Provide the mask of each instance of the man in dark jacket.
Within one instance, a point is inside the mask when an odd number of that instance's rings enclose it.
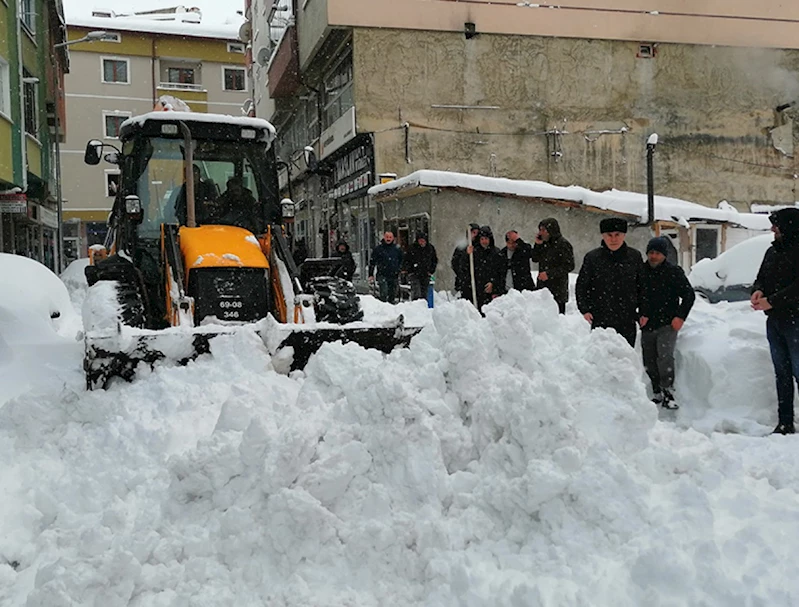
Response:
[[[348,281],[351,281],[356,269],[356,265],[348,243],[344,240],[340,240],[336,246],[335,256],[341,258],[341,266],[336,270],[335,275]]]
[[[558,221],[553,218],[546,218],[539,223],[539,229],[532,252],[532,261],[539,263],[538,288],[546,288],[550,290],[558,306],[560,314],[564,314],[569,295],[569,273],[574,270],[575,265],[573,249],[569,241],[562,236]]]
[[[650,240],[647,247],[647,260],[644,264],[641,275],[641,296],[639,308],[643,362],[647,373],[651,381],[654,396],[652,401],[670,409],[678,409],[672,393],[675,373],[674,354],[678,332],[682,327],[695,301],[695,294],[682,269],[668,261],[669,243],[666,237],[658,237]]]
[[[395,237],[392,231],[385,231],[383,240],[373,250],[369,266],[369,282],[374,282],[374,274],[376,269],[380,300],[389,303],[397,303],[398,277],[402,265],[403,253],[399,246],[395,243]]]
[[[467,249],[470,245],[475,248],[478,244],[478,234],[480,226],[474,222],[469,225],[470,231],[470,242],[465,240],[456,247],[453,253],[451,261],[451,267],[454,273],[455,279],[455,291],[465,298],[471,291],[471,277],[469,259]]]
[[[474,269],[477,306],[479,310],[493,299],[505,293],[505,277],[507,266],[499,250],[495,245],[492,231],[489,226],[482,226],[479,231],[478,238],[478,245],[474,247],[467,247],[467,254],[474,254]],[[471,283],[464,293],[473,302]]]
[[[585,256],[576,282],[576,296],[578,308],[586,320],[591,323],[592,328],[612,328],[626,339],[631,346],[635,344],[641,268],[643,259],[639,251],[630,247],[624,242],[627,230],[626,220],[619,218],[606,218],[599,223],[603,241],[600,247],[588,252]]]
[[[535,283],[531,271],[531,262],[532,246],[528,243],[521,239],[517,231],[511,230],[505,234],[506,246],[499,252],[505,261],[507,267],[505,285],[505,289],[528,290],[535,290]]]
[[[411,300],[426,298],[428,285],[431,277],[434,273],[437,266],[438,260],[435,247],[428,242],[427,234],[423,232],[417,232],[415,241],[409,248],[403,264],[403,270],[407,272],[411,289]]]
[[[752,290],[751,302],[753,309],[763,311],[767,314],[766,328],[776,380],[779,422],[773,433],[794,434],[794,379],[799,380],[799,208],[785,208],[770,214],[775,241],[766,252]]]

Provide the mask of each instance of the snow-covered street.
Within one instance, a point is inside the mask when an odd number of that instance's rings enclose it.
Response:
[[[579,314],[560,316],[548,293],[511,293],[487,307],[484,319],[467,302],[442,300],[432,312],[421,301],[392,307],[364,297],[365,320],[383,320],[401,312],[410,322],[427,324],[408,348],[386,355],[351,344],[325,344],[302,373],[277,374],[258,335],[245,331],[213,340],[212,353],[187,366],[142,372],[133,384],[116,383],[107,391],[86,392],[81,371],[82,350],[74,323],[46,333],[43,319],[36,343],[24,343],[27,332],[6,321],[0,368],[0,441],[3,514],[0,520],[0,603],[11,606],[432,605],[540,606],[797,605],[799,592],[792,538],[799,533],[799,443],[792,437],[766,436],[776,421],[775,394],[762,317],[745,303],[697,303],[678,342],[678,413],[660,412],[647,397],[640,357],[614,332],[590,330]],[[80,302],[80,281],[68,282],[74,301]]]

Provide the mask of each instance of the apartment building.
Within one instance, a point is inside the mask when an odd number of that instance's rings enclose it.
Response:
[[[652,132],[661,137],[655,153],[655,192],[713,206],[724,200],[745,211],[753,204],[793,204],[797,199],[795,100],[799,91],[799,5],[777,0],[686,3],[682,0],[578,0],[556,5],[500,0],[406,0],[400,9],[390,0],[252,0],[246,11],[252,29],[252,76],[256,114],[273,121],[279,132],[279,153],[291,168],[299,234],[306,236],[313,254],[325,254],[338,237],[347,237],[364,267],[376,235],[385,225],[399,230],[401,239],[426,225],[425,209],[399,218],[387,210],[379,216],[365,192],[385,174],[405,175],[419,169],[438,169],[512,178],[536,179],[566,186],[576,184],[598,190],[646,191],[646,140]],[[310,146],[317,162],[307,165]]]
[[[65,30],[61,0],[4,0],[0,5],[0,252],[19,254],[34,258],[55,270],[59,270],[58,247],[58,195],[56,149],[58,142],[56,135],[56,123],[63,137],[63,75],[68,67],[66,52],[63,46]]]
[[[111,11],[95,11],[88,17],[68,17],[68,39],[76,41],[91,31],[106,31],[109,39],[70,46],[71,71],[65,82],[69,134],[62,148],[65,247],[68,258],[86,257],[89,245],[103,243],[106,233],[106,221],[112,205],[119,177],[119,170],[112,165],[88,166],[83,161],[85,146],[89,139],[100,139],[113,146],[117,143],[120,125],[129,117],[151,111],[163,95],[175,96],[187,103],[192,111],[237,115],[246,112],[249,86],[244,63],[246,45],[237,38],[242,18],[232,19],[230,23],[205,23],[198,9],[181,8],[119,16]]]

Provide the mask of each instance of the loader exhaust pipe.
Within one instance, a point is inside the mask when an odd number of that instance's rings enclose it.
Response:
[[[196,227],[194,179],[193,174],[194,165],[193,164],[193,152],[191,132],[186,124],[181,120],[179,126],[184,139],[185,153],[184,167],[186,190],[187,219],[186,220],[188,227]]]

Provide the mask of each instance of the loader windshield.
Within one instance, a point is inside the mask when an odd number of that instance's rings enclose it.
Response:
[[[256,142],[204,140],[194,139],[193,168],[196,215],[198,224],[236,225],[257,234],[262,232],[270,219],[268,210],[276,206],[277,195],[275,180],[270,178],[269,167],[274,172],[274,163],[265,144]],[[133,158],[135,169],[135,191],[142,203],[143,219],[138,228],[139,238],[160,239],[160,226],[164,223],[186,224],[185,143],[178,139],[153,137],[138,139],[134,145]]]

